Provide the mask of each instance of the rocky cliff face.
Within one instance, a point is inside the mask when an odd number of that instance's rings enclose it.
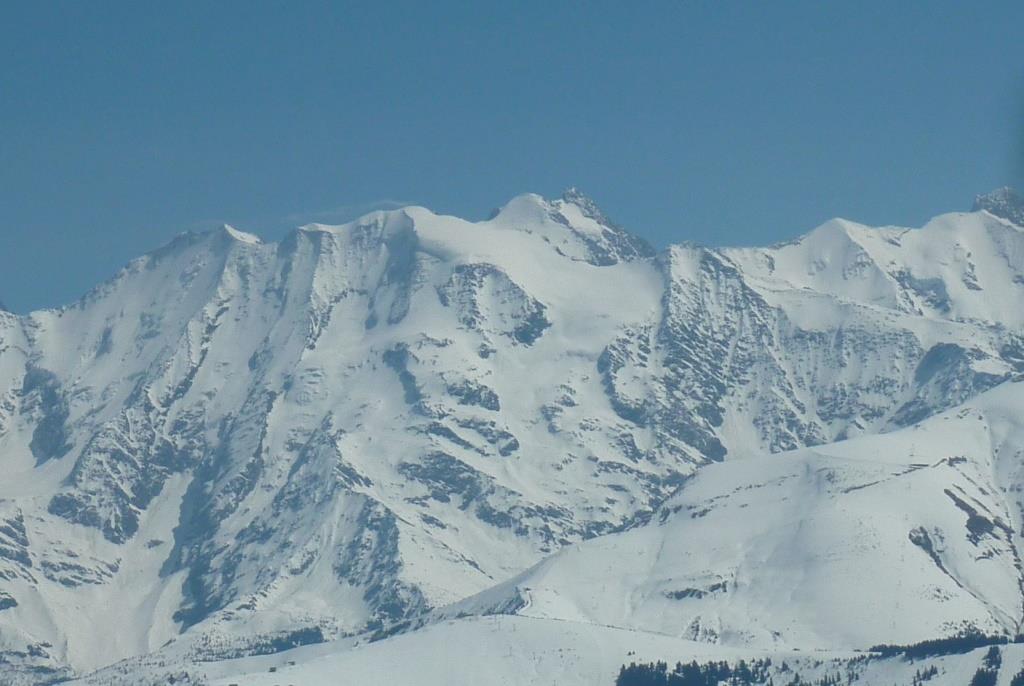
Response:
[[[275,245],[231,228],[185,236],[133,262],[71,307],[22,316],[0,311],[0,640],[0,661],[35,680],[94,668],[177,641],[189,641],[212,654],[259,650],[383,628],[494,587],[563,547],[647,522],[677,488],[705,465],[891,431],[919,423],[1018,376],[1024,367],[1024,232],[1007,204],[986,200],[976,212],[941,216],[921,229],[869,228],[836,219],[792,243],[766,248],[716,249],[678,245],[658,253],[605,218],[592,202],[573,190],[558,200],[519,196],[485,222],[471,223],[415,207],[372,214],[345,226],[306,225]]]

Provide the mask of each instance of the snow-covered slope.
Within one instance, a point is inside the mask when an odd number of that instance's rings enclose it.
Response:
[[[788,532],[785,523],[802,518],[820,540],[793,535],[774,542],[776,584],[786,577],[785,556],[812,555],[827,538],[837,546],[808,573],[858,575],[896,551],[909,551],[891,576],[906,577],[908,606],[928,608],[926,631],[954,631],[958,618],[984,629],[1008,629],[1021,613],[1014,538],[998,526],[977,541],[943,538],[967,510],[946,492],[1005,523],[1019,514],[1006,495],[1020,482],[1008,463],[990,474],[981,445],[963,443],[963,456],[907,448],[903,439],[951,416],[940,414],[1008,382],[1024,369],[1019,296],[1024,288],[1024,233],[1004,204],[938,218],[922,229],[872,229],[836,220],[787,245],[761,249],[714,249],[683,245],[657,253],[606,219],[591,201],[572,190],[558,200],[520,195],[484,222],[471,223],[416,207],[372,214],[345,226],[309,225],[272,244],[231,228],[184,236],[133,263],[71,307],[21,316],[0,311],[0,663],[28,683],[87,671],[176,642],[209,657],[264,651],[384,629],[461,601],[501,597],[511,577],[550,569],[551,594],[530,593],[528,613],[755,644],[854,646],[917,634],[897,621],[877,638],[836,622],[808,623],[809,601],[772,620],[766,579],[737,589],[737,571],[761,564],[754,531]],[[564,591],[556,575],[610,545],[628,545],[645,580],[623,582],[620,573]],[[871,460],[825,444],[858,435],[880,435],[841,446],[896,441]],[[732,582],[727,594],[684,595],[720,572]],[[683,513],[721,491],[722,509],[689,521]],[[913,522],[919,544],[881,522]],[[691,558],[685,551],[701,540],[725,546]],[[926,496],[893,499],[906,482]],[[863,542],[869,524],[881,528],[874,548]],[[756,485],[747,501],[724,490]],[[989,557],[966,563],[980,545]],[[612,602],[594,600],[611,584]],[[870,551],[864,568],[855,541]],[[677,570],[670,584],[658,564]],[[664,559],[651,548],[665,539]]]
[[[434,686],[465,684],[567,684],[610,684],[624,661],[661,659],[665,655],[692,656],[699,659],[733,659],[746,654],[736,649],[654,634],[586,624],[505,615],[446,621],[384,641],[370,642],[353,639],[302,647],[281,653],[195,664],[176,655],[159,661],[141,659],[103,670],[82,681],[82,686],[121,684],[165,683],[167,674],[179,670],[174,664],[189,664],[188,674],[196,681],[217,684],[334,684],[342,675],[346,683],[373,684],[427,684]]]
[[[630,628],[735,645],[822,649],[864,649],[881,643],[908,644],[971,630],[1014,638],[1020,632],[1022,616],[1020,541],[1022,506],[1019,495],[1024,455],[1024,383],[1008,382],[965,405],[933,417],[907,429],[768,457],[733,461],[703,469],[666,502],[646,525],[571,546],[508,582],[456,606],[459,612],[488,613],[493,608],[518,607],[519,614]]]
[[[614,684],[622,666],[634,663],[726,663],[733,666],[761,664],[767,678],[750,681],[756,684],[774,683],[822,686],[833,682],[866,686],[915,686],[926,680],[931,686],[967,686],[979,670],[995,672],[997,686],[1010,686],[1013,678],[1024,670],[1024,645],[999,645],[997,664],[989,657],[991,648],[914,658],[858,652],[741,649],[659,634],[577,622],[502,615],[450,620],[374,643],[351,639],[302,647],[274,654],[198,663],[174,652],[127,661],[74,682],[75,686],[162,686],[168,683],[217,686],[301,684],[308,686],[333,686],[338,683],[377,684],[421,684],[425,686],[589,686]]]
[[[767,680],[753,683],[810,684],[846,683],[874,686],[928,682],[932,686],[965,686],[981,671],[993,672],[997,686],[1010,686],[1013,678],[1024,672],[1024,645],[998,646],[998,662],[989,659],[989,649],[983,648],[964,654],[931,656],[918,660],[843,652],[771,652],[732,649],[660,635],[584,624],[504,617],[455,622],[379,643],[331,652],[317,657],[287,654],[271,659],[248,659],[219,664],[198,677],[216,686],[251,684],[257,686],[287,683],[327,686],[336,683],[341,674],[348,682],[383,684],[414,683],[432,686],[470,686],[476,684],[503,686],[588,686],[614,683],[622,665],[657,661],[690,663],[765,664]]]

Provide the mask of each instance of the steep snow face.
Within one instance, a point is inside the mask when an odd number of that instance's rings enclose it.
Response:
[[[741,477],[755,462],[740,459],[912,426],[1018,375],[1024,362],[1015,294],[1021,283],[1020,228],[986,211],[940,217],[921,230],[873,229],[834,221],[792,244],[764,249],[670,248],[659,255],[610,221],[576,190],[555,201],[520,195],[486,221],[472,223],[417,207],[374,213],[344,226],[309,225],[272,244],[229,227],[206,234],[188,234],[133,262],[71,307],[23,316],[0,313],[0,658],[35,676],[87,670],[179,640],[216,654],[277,648],[390,626],[501,583],[565,546],[644,522],[680,484],[708,463],[726,462],[708,473]],[[1014,614],[999,600],[969,606],[977,626],[1003,626]],[[819,453],[759,465],[750,478],[781,479]],[[857,484],[883,477],[885,469],[836,463],[837,480]],[[801,625],[796,616],[786,641],[855,641]],[[942,478],[960,484],[959,467],[950,463],[928,487],[939,494]],[[701,620],[697,634],[709,638],[717,620]],[[1004,577],[992,571],[991,588],[1005,588]],[[723,614],[725,627],[745,606]],[[754,625],[752,642],[766,639]]]
[[[418,208],[374,214],[344,227],[307,226],[275,245],[229,229],[185,237],[131,264],[72,308],[3,319],[3,459],[8,474],[0,493],[17,548],[3,555],[5,605],[0,622],[20,651],[44,666],[90,668],[153,648],[195,624],[219,633],[332,635],[390,622],[491,585],[572,540],[609,530],[666,497],[686,460],[641,465],[620,446],[641,443],[612,411],[594,367],[605,346],[625,325],[659,318],[662,279],[653,263],[635,260],[639,241],[614,243],[619,233],[568,200],[549,203],[531,195],[511,202],[520,215],[541,217],[531,226],[507,213],[475,225]],[[109,612],[116,605],[140,608],[140,616],[117,622]],[[565,239],[554,248],[541,231]]]
[[[903,430],[760,459],[739,460],[704,468],[661,507],[647,525],[568,547],[517,578],[454,607],[460,612],[486,613],[497,607],[516,607],[524,615],[630,628],[735,645],[859,650],[881,643],[907,644],[972,629],[991,635],[1018,636],[1022,617],[1020,542],[1022,505],[1019,494],[1024,437],[1024,384],[1009,382],[967,404]]]
[[[744,273],[756,278],[765,290],[805,289],[839,299],[938,319],[981,322],[1019,328],[1024,318],[1014,303],[1024,290],[1022,259],[1024,252],[1024,228],[987,211],[941,215],[918,230],[889,227],[877,229],[838,219],[832,220],[797,241],[767,249],[730,249],[724,252],[743,266]]]
[[[633,259],[654,256],[655,252],[647,243],[610,221],[593,201],[574,188],[570,188],[560,199],[549,202],[534,194],[519,196],[497,211],[492,219],[494,225],[516,229],[540,236],[560,254],[573,260],[581,260],[599,266],[606,266]]]
[[[685,454],[697,462],[765,451],[776,452],[909,425],[935,412],[953,406],[1021,371],[1019,315],[1009,298],[991,298],[993,321],[968,320],[900,305],[908,296],[882,298],[882,290],[844,285],[840,273],[810,284],[799,280],[811,271],[796,266],[818,260],[808,249],[821,235],[833,236],[835,227],[822,227],[792,246],[763,250],[716,250],[685,246],[672,246],[658,261],[667,280],[662,319],[651,327],[628,328],[607,350],[599,365],[616,412],[627,421],[653,428],[656,454]],[[1019,229],[996,222],[997,228],[1014,241]],[[996,221],[986,215],[965,217],[966,232],[974,222]]]

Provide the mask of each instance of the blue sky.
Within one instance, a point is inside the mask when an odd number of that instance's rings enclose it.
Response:
[[[474,219],[526,190],[554,196],[574,184],[596,199],[609,216],[658,245],[687,240],[711,244],[765,244],[797,235],[835,215],[871,223],[920,224],[932,214],[969,207],[973,194],[1021,180],[1024,145],[1024,2],[880,2],[409,3],[269,2],[101,3],[57,2],[8,4],[0,30],[0,300],[16,311],[68,303],[133,257],[184,231],[227,222],[271,239],[306,221],[341,221],[382,203],[415,203]]]

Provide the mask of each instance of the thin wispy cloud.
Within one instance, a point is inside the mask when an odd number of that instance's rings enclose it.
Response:
[[[352,220],[374,211],[395,209],[412,205],[417,203],[405,200],[387,199],[383,199],[369,202],[348,204],[321,210],[296,212],[283,217],[283,221],[293,224],[301,224],[314,222],[319,223],[325,223],[334,222],[341,223]]]
[[[226,225],[235,226],[232,222],[226,219],[215,219],[210,218],[206,219],[199,219],[186,224],[180,228],[179,232],[202,232],[214,230]]]

